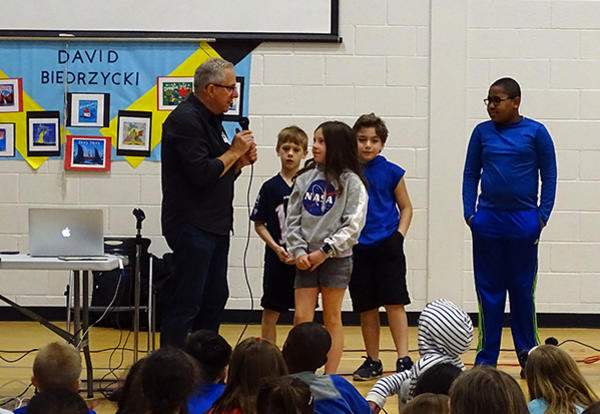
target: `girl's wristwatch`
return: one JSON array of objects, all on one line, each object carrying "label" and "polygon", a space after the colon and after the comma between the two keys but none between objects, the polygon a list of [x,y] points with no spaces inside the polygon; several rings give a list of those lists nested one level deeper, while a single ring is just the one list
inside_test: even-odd
[{"label": "girl's wristwatch", "polygon": [[333,247],[328,243],[325,243],[321,248],[320,250],[324,252],[328,257],[333,257],[334,253]]}]

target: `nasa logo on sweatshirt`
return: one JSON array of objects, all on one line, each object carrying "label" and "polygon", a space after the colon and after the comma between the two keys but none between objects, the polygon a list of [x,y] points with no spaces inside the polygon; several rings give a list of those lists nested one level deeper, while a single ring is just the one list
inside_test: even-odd
[{"label": "nasa logo on sweatshirt", "polygon": [[316,180],[310,184],[303,198],[303,207],[312,215],[317,216],[321,216],[328,212],[335,203],[336,191],[332,185],[324,180]]}]

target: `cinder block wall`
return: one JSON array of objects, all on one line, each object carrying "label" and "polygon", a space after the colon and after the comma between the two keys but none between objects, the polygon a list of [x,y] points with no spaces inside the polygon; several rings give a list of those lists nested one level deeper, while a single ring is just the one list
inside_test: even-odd
[{"label": "cinder block wall", "polygon": [[[311,133],[323,120],[336,119],[352,124],[359,114],[374,111],[386,120],[391,133],[383,155],[407,169],[406,179],[415,214],[406,242],[409,287],[413,301],[408,310],[420,310],[427,301],[443,295],[463,305],[469,311],[477,311],[472,275],[470,236],[462,221],[460,190],[465,149],[473,125],[488,118],[482,101],[491,82],[502,76],[514,76],[523,88],[522,113],[545,123],[554,139],[559,163],[559,184],[555,210],[541,240],[537,302],[539,312],[600,313],[595,287],[600,280],[600,202],[600,143],[599,136],[600,58],[600,3],[585,1],[472,0],[467,2],[387,0],[340,0],[341,44],[263,43],[253,51],[249,111],[259,150],[259,161],[255,167],[249,204],[253,203],[260,185],[280,168],[273,148],[278,130],[293,123]],[[69,205],[100,207],[105,211],[107,235],[135,235],[135,220],[130,210],[140,206],[147,213],[142,234],[152,239],[151,252],[161,255],[169,249],[160,235],[160,163],[144,162],[136,170],[124,162],[113,162],[111,173],[93,176],[74,172],[64,173],[61,161],[50,161],[34,172],[24,162],[4,161],[0,163],[0,247],[27,251],[27,207]],[[69,276],[63,272],[25,271],[14,272],[0,271],[0,292],[24,305],[55,306],[64,304],[63,291]],[[250,309],[242,262],[248,227],[246,197],[250,172],[246,170],[236,183],[234,231],[230,256],[230,309]],[[254,306],[257,310],[261,292],[263,244],[252,231],[247,256],[247,271],[254,295]],[[343,309],[351,309],[347,300]]]}]

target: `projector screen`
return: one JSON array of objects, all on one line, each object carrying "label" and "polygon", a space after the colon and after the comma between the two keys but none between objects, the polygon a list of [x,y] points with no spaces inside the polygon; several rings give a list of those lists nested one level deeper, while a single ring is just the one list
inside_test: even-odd
[{"label": "projector screen", "polygon": [[15,38],[105,38],[142,39],[146,38],[163,39],[245,39],[301,41],[338,41],[338,0],[173,0],[169,1],[151,0],[140,1],[122,0],[83,1],[79,0],[2,0],[2,10],[3,22],[0,31],[0,39],[8,37]]}]

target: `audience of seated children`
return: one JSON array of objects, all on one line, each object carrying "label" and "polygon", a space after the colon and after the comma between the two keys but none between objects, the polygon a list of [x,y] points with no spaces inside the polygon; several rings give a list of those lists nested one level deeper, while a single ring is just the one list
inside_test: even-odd
[{"label": "audience of seated children", "polygon": [[188,402],[188,407],[191,414],[202,414],[212,407],[213,403],[221,396],[225,388],[224,381],[226,377],[227,368],[232,354],[232,349],[225,339],[217,333],[209,330],[199,330],[188,335],[185,343],[184,350],[196,360],[201,371],[202,383]]},{"label": "audience of seated children", "polygon": [[448,395],[450,387],[456,378],[462,373],[462,369],[451,363],[441,363],[433,366],[427,370],[417,378],[417,380],[414,391],[414,395],[415,397],[421,394],[428,393]]},{"label": "audience of seated children", "polygon": [[141,370],[143,395],[147,400],[150,408],[148,414],[189,414],[187,402],[197,388],[199,376],[197,367],[193,358],[180,349],[169,347],[163,347],[146,357]]},{"label": "audience of seated children", "polygon": [[87,414],[89,410],[83,398],[78,394],[66,389],[56,389],[58,390],[46,391],[42,391],[33,396],[28,405],[26,411],[27,414]]},{"label": "audience of seated children", "polygon": [[528,414],[527,406],[523,392],[517,382],[510,375],[491,366],[479,365],[460,375],[453,383],[450,390],[450,414]]},{"label": "audience of seated children", "polygon": [[280,350],[277,346],[264,339],[256,338],[248,338],[237,345],[233,351],[228,371],[226,385],[222,395],[217,399],[209,413],[214,414],[256,414],[256,398],[261,381],[274,377],[286,375],[288,372]]},{"label": "audience of seated children", "polygon": [[293,376],[283,376],[270,378],[262,382],[257,397],[257,414],[313,414],[314,400],[308,384]]},{"label": "audience of seated children", "polygon": [[580,413],[593,402],[598,400],[598,397],[584,378],[572,357],[555,345],[541,345],[530,350],[526,363],[525,370],[530,399],[528,406],[530,414],[573,414]]},{"label": "audience of seated children", "polygon": [[290,332],[284,344],[282,352],[290,373],[308,384],[314,397],[314,414],[367,414],[371,413],[369,405],[359,392],[345,379],[337,375],[316,375],[315,371],[326,363],[329,350],[331,346],[331,338],[328,332],[322,325],[312,322],[305,322],[294,327]]},{"label": "audience of seated children", "polygon": [[[80,352],[76,348],[69,344],[61,342],[52,342],[39,350],[34,360],[33,367],[33,375],[31,378],[31,382],[38,391],[47,391],[64,390],[74,393],[78,393],[80,385],[80,377],[82,369]],[[14,410],[14,414],[22,414],[26,412],[26,407],[22,407]],[[96,414],[90,408],[89,413]]]},{"label": "audience of seated children", "polygon": [[400,412],[402,414],[449,414],[449,396],[442,394],[425,393],[418,395],[407,403]]},{"label": "audience of seated children", "polygon": [[461,309],[453,303],[445,299],[438,299],[427,304],[419,317],[418,326],[418,343],[420,358],[411,369],[396,373],[378,380],[366,397],[374,413],[378,413],[385,403],[387,398],[397,392],[400,403],[406,402],[413,396],[417,380],[427,370],[438,364],[449,363],[463,370],[465,369],[460,357],[469,349],[473,336],[473,326],[470,317]]}]

